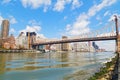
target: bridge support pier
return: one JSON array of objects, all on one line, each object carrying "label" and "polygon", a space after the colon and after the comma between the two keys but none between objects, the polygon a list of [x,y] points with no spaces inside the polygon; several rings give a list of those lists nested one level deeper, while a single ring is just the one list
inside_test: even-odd
[{"label": "bridge support pier", "polygon": [[118,54],[120,51],[120,37],[119,35],[116,41],[117,49]]},{"label": "bridge support pier", "polygon": [[116,52],[119,53],[120,51],[120,38],[118,26],[118,20],[116,14],[115,16],[115,20],[116,32]]}]

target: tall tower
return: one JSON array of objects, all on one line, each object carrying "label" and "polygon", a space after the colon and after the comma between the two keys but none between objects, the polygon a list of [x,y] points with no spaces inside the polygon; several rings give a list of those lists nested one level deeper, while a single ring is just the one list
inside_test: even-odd
[{"label": "tall tower", "polygon": [[36,42],[36,33],[34,32],[27,32],[26,35],[28,38],[28,48],[31,49],[31,45]]},{"label": "tall tower", "polygon": [[7,38],[9,34],[9,21],[8,20],[4,20],[2,21],[1,30],[1,38]]},{"label": "tall tower", "polygon": [[[69,49],[69,43],[62,43],[62,47],[61,45],[62,51],[68,51]],[[62,40],[66,40],[67,38],[67,36],[62,36]]]}]

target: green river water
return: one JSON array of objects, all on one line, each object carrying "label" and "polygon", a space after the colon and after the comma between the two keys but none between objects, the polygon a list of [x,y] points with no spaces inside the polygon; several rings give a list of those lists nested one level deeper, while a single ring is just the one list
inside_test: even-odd
[{"label": "green river water", "polygon": [[51,52],[49,53],[0,53],[0,80],[86,80],[93,74],[97,71],[99,71],[99,68],[105,65],[102,64],[104,63],[111,60],[109,59],[115,56],[114,52],[98,52],[94,53],[82,52]]}]

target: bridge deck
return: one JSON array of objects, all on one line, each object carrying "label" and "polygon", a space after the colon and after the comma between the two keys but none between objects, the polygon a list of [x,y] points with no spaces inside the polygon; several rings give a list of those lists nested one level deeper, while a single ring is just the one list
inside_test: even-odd
[{"label": "bridge deck", "polygon": [[34,45],[41,45],[54,44],[66,43],[77,42],[83,42],[90,41],[94,41],[107,40],[115,40],[116,38],[116,36],[107,36],[103,37],[96,37],[90,38],[86,38],[72,39],[60,40],[54,41],[44,42],[31,44]]}]

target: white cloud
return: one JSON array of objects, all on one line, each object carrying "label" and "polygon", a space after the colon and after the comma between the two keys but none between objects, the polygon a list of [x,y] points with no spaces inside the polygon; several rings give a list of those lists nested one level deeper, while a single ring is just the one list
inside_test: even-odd
[{"label": "white cloud", "polygon": [[115,13],[113,14],[112,14],[108,20],[109,21],[114,21],[115,19],[115,14],[118,18],[120,15],[120,14]]},{"label": "white cloud", "polygon": [[65,6],[66,3],[68,3],[64,0],[57,0],[57,3],[55,5],[53,10],[57,11],[61,11],[64,10]]},{"label": "white cloud", "polygon": [[10,24],[14,24],[18,22],[17,21],[13,16],[9,16]]},{"label": "white cloud", "polygon": [[58,11],[59,12],[64,10],[65,6],[65,5],[73,3],[72,4],[72,9],[78,8],[79,7],[83,4],[82,1],[76,0],[57,0],[56,4],[55,4],[53,9],[54,11]]},{"label": "white cloud", "polygon": [[98,15],[97,14],[96,20],[101,21],[101,17]]},{"label": "white cloud", "polygon": [[[79,35],[84,33],[87,33],[90,32],[90,30],[88,26],[90,22],[88,19],[88,16],[87,15],[83,13],[83,14],[80,14],[79,17],[76,19],[76,21],[71,25],[71,29],[69,31],[67,30],[69,35]],[[70,25],[69,23],[68,25]],[[67,27],[67,26],[66,26]],[[67,28],[66,28],[67,29]]]},{"label": "white cloud", "polygon": [[[30,7],[33,9],[37,9],[38,8],[43,7],[43,11],[46,12],[49,7],[52,3],[52,0],[21,0],[22,4],[25,8]],[[64,10],[66,4],[71,4],[72,2],[72,7],[71,5],[72,9],[78,8],[83,4],[82,1],[76,0],[57,0],[57,1],[54,6],[53,10],[56,11],[58,11],[59,12]]]},{"label": "white cloud", "polygon": [[37,34],[37,38],[38,37],[42,39],[45,39],[46,37],[42,34]]},{"label": "white cloud", "polygon": [[28,21],[29,26],[28,24],[24,30],[20,30],[20,32],[40,32],[41,29],[40,22],[37,22],[37,21],[33,19],[33,20]]},{"label": "white cloud", "polygon": [[37,21],[33,19],[34,20],[31,20],[27,23],[33,26],[36,25],[38,25],[39,27],[40,23],[41,22],[37,22]]},{"label": "white cloud", "polygon": [[94,5],[90,8],[89,9],[87,13],[83,13],[81,14],[77,17],[75,22],[72,23],[74,24],[68,24],[71,25],[72,29],[68,31],[67,30],[67,34],[72,35],[79,35],[83,33],[87,33],[90,32],[89,23],[90,25],[90,19],[91,17],[97,15],[95,14],[104,8],[111,5],[117,1],[115,0],[111,0],[113,1],[107,0],[103,0],[100,4],[96,5],[97,4]]},{"label": "white cloud", "polygon": [[116,2],[116,0],[110,0],[112,1],[108,0],[103,0],[100,4],[96,5],[95,5],[89,9],[88,14],[88,16],[94,16],[94,15],[105,7],[110,6]]},{"label": "white cloud", "polygon": [[69,17],[66,16],[65,15],[63,19],[65,20]]},{"label": "white cloud", "polygon": [[22,4],[25,8],[30,7],[33,9],[38,9],[36,8],[43,7],[44,8],[44,12],[46,12],[48,8],[48,6],[52,5],[51,4],[51,0],[21,0]]},{"label": "white cloud", "polygon": [[48,8],[46,5],[43,10],[45,12],[47,12]]},{"label": "white cloud", "polygon": [[66,31],[72,30],[71,29],[71,25],[68,24],[66,27]]},{"label": "white cloud", "polygon": [[72,9],[78,8],[79,7],[83,5],[83,2],[78,0],[73,0],[72,3]]},{"label": "white cloud", "polygon": [[2,4],[6,4],[10,2],[12,0],[3,0],[2,3]]},{"label": "white cloud", "polygon": [[13,28],[11,28],[10,31],[10,33],[15,33],[15,29]]},{"label": "white cloud", "polygon": [[30,25],[27,25],[25,29],[18,31],[21,32],[25,32],[23,33],[30,32],[36,32],[37,33],[37,37],[38,36],[41,38],[46,38],[44,35],[39,33],[41,30],[40,22],[38,22],[35,20],[31,20],[27,23]]},{"label": "white cloud", "polygon": [[41,29],[41,26],[30,26],[28,24],[24,30],[20,30],[19,32],[25,32],[23,33],[30,32],[36,32],[37,33],[37,37],[44,38],[42,39],[46,38],[44,35],[39,33]]},{"label": "white cloud", "polygon": [[22,32],[38,32],[42,29],[41,28],[40,26],[31,26],[27,25],[26,28],[26,29],[19,31]]},{"label": "white cloud", "polygon": [[104,14],[104,16],[110,15],[110,12],[108,11],[107,10]]}]

